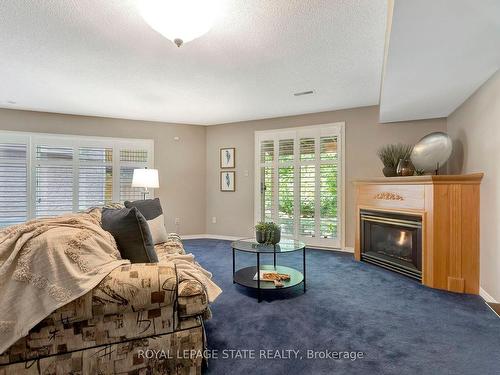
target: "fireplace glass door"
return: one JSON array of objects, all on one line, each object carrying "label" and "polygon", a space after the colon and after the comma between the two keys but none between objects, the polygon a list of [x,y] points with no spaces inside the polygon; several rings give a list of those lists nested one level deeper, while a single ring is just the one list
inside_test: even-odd
[{"label": "fireplace glass door", "polygon": [[371,211],[361,211],[361,256],[364,261],[370,262],[417,279],[421,279],[422,262],[421,243],[422,229],[421,217],[417,216]]}]

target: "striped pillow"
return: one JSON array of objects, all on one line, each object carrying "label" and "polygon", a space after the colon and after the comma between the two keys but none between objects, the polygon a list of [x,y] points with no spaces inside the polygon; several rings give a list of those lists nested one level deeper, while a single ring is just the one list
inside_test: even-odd
[{"label": "striped pillow", "polygon": [[164,217],[163,212],[159,198],[142,200],[132,201],[124,201],[125,207],[129,208],[136,207],[139,211],[146,219],[155,245],[161,243],[166,242],[168,238],[167,232],[164,223]]}]

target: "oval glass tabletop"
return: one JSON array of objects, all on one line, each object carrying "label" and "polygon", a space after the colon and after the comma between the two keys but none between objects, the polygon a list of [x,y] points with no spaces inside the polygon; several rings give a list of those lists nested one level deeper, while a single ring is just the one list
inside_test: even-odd
[{"label": "oval glass tabletop", "polygon": [[282,239],[278,244],[274,245],[261,244],[257,242],[253,237],[248,239],[243,239],[236,241],[232,242],[232,248],[241,251],[257,253],[272,253],[276,252],[279,253],[290,252],[294,251],[301,250],[305,247],[305,243],[297,240],[291,239]]}]

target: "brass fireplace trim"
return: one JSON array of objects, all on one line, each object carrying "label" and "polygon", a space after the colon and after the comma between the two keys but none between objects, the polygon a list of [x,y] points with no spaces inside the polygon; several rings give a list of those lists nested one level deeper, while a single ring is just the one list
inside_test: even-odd
[{"label": "brass fireplace trim", "polygon": [[360,215],[361,219],[362,220],[381,223],[388,224],[395,224],[403,227],[416,228],[422,228],[422,224],[421,222],[399,219],[382,217],[363,214]]}]

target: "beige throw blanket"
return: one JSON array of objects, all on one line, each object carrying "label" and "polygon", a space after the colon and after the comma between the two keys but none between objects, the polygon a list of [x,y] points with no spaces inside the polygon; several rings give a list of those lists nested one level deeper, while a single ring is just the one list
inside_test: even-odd
[{"label": "beige throw blanket", "polygon": [[17,340],[26,335],[30,329],[46,317],[53,311],[90,291],[107,275],[118,266],[130,263],[121,258],[112,235],[101,228],[98,217],[91,213],[71,215],[34,221],[0,230],[0,354],[7,349]]},{"label": "beige throw blanket", "polygon": [[158,254],[160,263],[169,263],[175,266],[179,277],[179,281],[195,279],[199,281],[205,288],[209,301],[212,302],[220,295],[222,291],[219,286],[212,281],[212,274],[206,270],[194,260],[194,254]]}]

